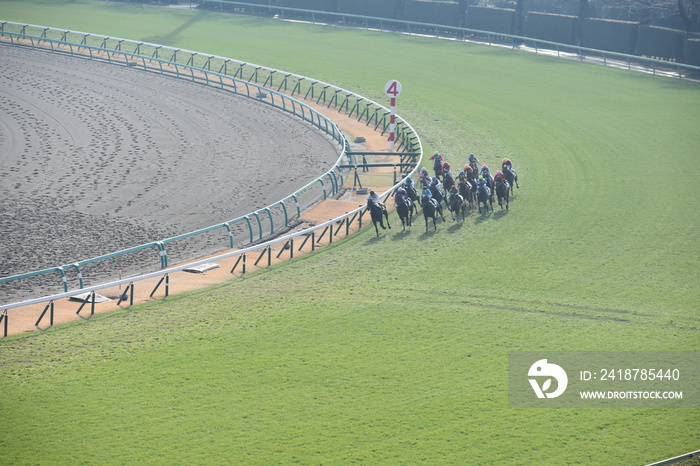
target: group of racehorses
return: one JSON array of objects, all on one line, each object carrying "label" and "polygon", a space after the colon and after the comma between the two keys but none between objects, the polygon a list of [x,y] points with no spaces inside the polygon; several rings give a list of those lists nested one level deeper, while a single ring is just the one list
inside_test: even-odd
[{"label": "group of racehorses", "polygon": [[[493,200],[496,196],[500,208],[508,210],[510,197],[514,186],[519,188],[517,175],[505,158],[500,171],[505,175],[495,180],[485,165],[478,169],[478,160],[472,158],[455,180],[447,163],[437,159],[434,168],[435,176],[431,178],[424,167],[419,177],[421,191],[419,191],[408,177],[394,193],[397,212],[402,222],[402,227],[411,226],[413,214],[418,211],[416,205],[422,206],[427,233],[430,218],[436,231],[437,229],[436,219],[439,215],[444,222],[442,203],[448,208],[454,220],[465,219],[467,208],[472,209],[476,206],[480,213],[487,213],[493,210]],[[383,222],[385,218],[388,226],[388,214],[383,206],[368,201],[367,208],[370,212],[378,235],[377,222],[384,228]]]}]

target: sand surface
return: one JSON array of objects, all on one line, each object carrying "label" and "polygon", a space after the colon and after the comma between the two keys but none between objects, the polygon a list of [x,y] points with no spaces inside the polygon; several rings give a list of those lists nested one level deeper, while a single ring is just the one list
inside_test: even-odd
[{"label": "sand surface", "polygon": [[[316,129],[294,117],[251,100],[197,84],[127,68],[8,46],[0,46],[0,263],[0,277],[64,265],[231,220],[282,199],[326,171],[335,163],[341,150],[336,143]],[[0,288],[1,301],[8,302],[8,293],[20,298],[35,297],[37,282]],[[192,257],[210,251],[188,251]]]}]

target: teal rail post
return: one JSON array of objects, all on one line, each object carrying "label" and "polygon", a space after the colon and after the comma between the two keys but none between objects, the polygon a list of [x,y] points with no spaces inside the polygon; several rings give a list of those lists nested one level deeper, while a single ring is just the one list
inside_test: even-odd
[{"label": "teal rail post", "polygon": [[280,201],[280,204],[283,210],[285,222],[284,220],[284,225],[286,228],[289,224],[289,219],[286,205],[285,205],[284,201]]},{"label": "teal rail post", "polygon": [[264,209],[267,213],[269,217],[270,225],[270,233],[271,235],[274,234],[274,226],[273,217],[271,211],[272,210],[268,207],[265,207]]},{"label": "teal rail post", "polygon": [[318,181],[321,185],[323,189],[323,199],[326,200],[328,196],[327,195],[326,187],[325,184],[321,178],[319,178]]},{"label": "teal rail post", "polygon": [[63,283],[64,292],[67,292],[68,290],[68,286],[67,279],[64,268],[62,267],[57,267],[57,269],[61,275],[61,276]]},{"label": "teal rail post", "polygon": [[259,235],[259,239],[262,239],[263,237],[262,223],[260,219],[260,217],[257,212],[254,212],[250,215],[253,215],[256,219],[258,227]]},{"label": "teal rail post", "polygon": [[301,215],[301,211],[299,202],[297,197],[295,193],[292,197],[295,203],[297,211],[297,217],[300,217]]},{"label": "teal rail post", "polygon": [[253,230],[252,225],[248,216],[247,215],[243,217],[247,223],[249,230],[250,243],[252,243],[254,241],[253,236]]},{"label": "teal rail post", "polygon": [[230,225],[230,222],[228,222],[223,224],[224,226],[227,230],[229,237],[229,244],[231,249],[235,248],[234,241],[234,237],[233,232]]},{"label": "teal rail post", "polygon": [[168,264],[168,260],[166,247],[165,244],[161,241],[160,241],[155,243],[155,244],[159,251],[161,262],[161,268],[167,268]]}]

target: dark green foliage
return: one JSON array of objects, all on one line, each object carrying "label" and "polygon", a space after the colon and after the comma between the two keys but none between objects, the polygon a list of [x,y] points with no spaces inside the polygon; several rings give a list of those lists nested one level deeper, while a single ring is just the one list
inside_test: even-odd
[{"label": "dark green foliage", "polygon": [[586,19],[581,22],[582,35],[580,44],[584,47],[601,50],[606,50],[619,53],[634,54],[639,23],[633,22],[619,21],[599,19]]},{"label": "dark green foliage", "polygon": [[283,7],[303,9],[330,12],[336,13],[338,9],[338,0],[277,0],[277,6]]},{"label": "dark green foliage", "polygon": [[679,30],[665,28],[653,26],[646,26],[642,25],[639,29],[637,40],[637,47],[636,52],[638,55],[675,61],[682,61],[682,46],[684,38],[684,32]]},{"label": "dark green foliage", "polygon": [[700,66],[700,39],[689,39],[686,41],[685,54],[685,63],[696,66]]},{"label": "dark green foliage", "polygon": [[459,27],[460,25],[460,7],[458,2],[436,2],[421,0],[405,0],[403,7],[403,19],[407,21],[421,22]]},{"label": "dark green foliage", "polygon": [[397,19],[401,10],[401,0],[387,0],[379,2],[375,0],[339,0],[339,4],[338,8],[340,13],[360,15],[384,18]]},{"label": "dark green foliage", "polygon": [[490,8],[474,6],[469,6],[466,12],[465,19],[465,28],[489,31],[505,34],[514,34],[514,28],[516,11],[510,9]]},{"label": "dark green foliage", "polygon": [[575,44],[576,32],[578,18],[573,16],[558,15],[530,12],[526,15],[525,35],[528,37],[548,41],[571,45]]}]

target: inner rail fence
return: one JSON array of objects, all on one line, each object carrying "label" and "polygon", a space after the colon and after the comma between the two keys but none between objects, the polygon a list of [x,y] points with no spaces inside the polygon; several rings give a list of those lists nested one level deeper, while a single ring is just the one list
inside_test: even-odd
[{"label": "inner rail fence", "polygon": [[[372,131],[389,136],[391,110],[375,102],[352,92],[315,79],[259,65],[228,58],[138,41],[14,22],[0,21],[0,45],[25,47],[67,56],[134,68],[209,86],[257,101],[293,115],[314,126],[334,140],[339,146],[340,156],[331,169],[284,199],[251,213],[205,228],[92,258],[26,273],[0,278],[0,286],[20,283],[19,289],[35,293],[36,288],[60,288],[62,293],[0,305],[0,332],[7,323],[9,309],[57,299],[148,278],[154,275],[165,276],[175,270],[170,265],[203,256],[187,257],[193,241],[200,241],[219,251],[237,249],[209,260],[241,254],[249,250],[263,250],[297,225],[302,213],[323,200],[340,196],[345,189],[346,176],[361,166],[365,171],[374,167],[363,159],[370,153],[352,152],[348,141],[335,123],[310,106],[323,107],[363,123]],[[401,160],[395,165],[394,186],[382,195],[388,195],[402,179],[415,173],[422,157],[422,147],[419,137],[409,124],[396,114],[394,133],[396,154]],[[346,230],[354,221],[361,227],[362,207],[334,220],[347,223]],[[294,233],[289,237],[314,235],[317,230],[328,229],[330,224],[323,224]],[[95,281],[117,269],[118,263],[120,279],[95,285]],[[131,279],[121,280],[122,266],[134,274]],[[144,260],[152,265],[144,268]]]},{"label": "inner rail fence", "polygon": [[437,24],[335,12],[313,10],[225,0],[200,0],[189,2],[190,8],[203,8],[216,11],[276,18],[283,20],[292,20],[376,30],[386,32],[428,36],[445,39],[479,43],[522,51],[553,56],[560,58],[670,77],[695,80],[700,79],[700,67],[676,62],[601,50],[502,33]]}]

